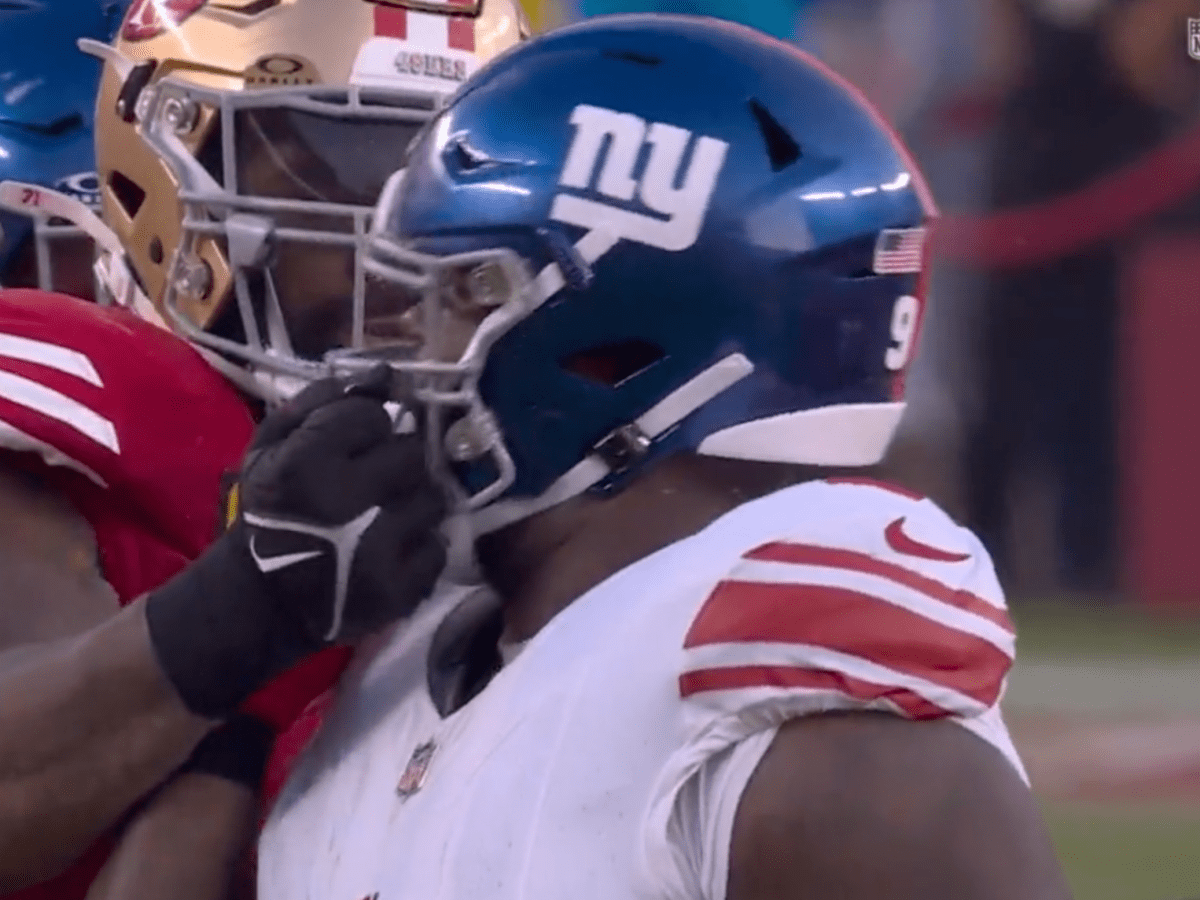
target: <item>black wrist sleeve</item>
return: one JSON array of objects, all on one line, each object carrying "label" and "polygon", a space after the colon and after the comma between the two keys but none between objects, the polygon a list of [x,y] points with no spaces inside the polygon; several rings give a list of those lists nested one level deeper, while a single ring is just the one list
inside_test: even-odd
[{"label": "black wrist sleeve", "polygon": [[256,690],[306,656],[321,648],[303,631],[297,620],[277,608],[235,525],[190,566],[147,598],[146,611],[151,641],[161,667],[190,711],[200,716],[215,719],[224,718]]},{"label": "black wrist sleeve", "polygon": [[232,717],[207,735],[196,747],[188,761],[179,769],[179,774],[189,773],[213,775],[242,785],[257,793],[261,786],[274,741],[274,734],[270,725],[252,716],[240,714]]}]

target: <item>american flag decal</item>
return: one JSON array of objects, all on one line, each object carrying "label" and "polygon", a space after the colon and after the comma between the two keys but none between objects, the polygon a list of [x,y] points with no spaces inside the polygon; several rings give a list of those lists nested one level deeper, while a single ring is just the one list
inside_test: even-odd
[{"label": "american flag decal", "polygon": [[877,274],[909,274],[921,271],[926,232],[924,227],[900,229],[885,229],[880,232],[876,242],[873,260],[873,271]]}]

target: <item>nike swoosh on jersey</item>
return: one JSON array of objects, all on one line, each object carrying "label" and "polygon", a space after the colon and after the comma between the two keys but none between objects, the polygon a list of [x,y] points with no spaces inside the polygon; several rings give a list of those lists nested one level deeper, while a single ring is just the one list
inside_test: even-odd
[{"label": "nike swoosh on jersey", "polygon": [[905,517],[900,517],[889,524],[885,530],[885,539],[889,547],[898,553],[939,562],[962,562],[970,559],[971,553],[958,553],[939,548],[914,539],[904,531]]},{"label": "nike swoosh on jersey", "polygon": [[255,535],[251,540],[249,545],[251,554],[257,565],[263,573],[268,574],[288,567],[321,555],[323,551],[316,550],[266,557],[261,556],[255,548]]}]

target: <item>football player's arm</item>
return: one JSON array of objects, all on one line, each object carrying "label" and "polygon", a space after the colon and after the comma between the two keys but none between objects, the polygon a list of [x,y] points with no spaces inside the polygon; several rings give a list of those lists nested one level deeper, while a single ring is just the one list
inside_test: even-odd
[{"label": "football player's arm", "polygon": [[257,799],[249,789],[222,778],[203,775],[185,775],[171,781],[150,802],[139,817],[126,830],[119,845],[88,892],[87,900],[144,900],[148,898],[170,898],[174,900],[232,900],[239,895],[237,877],[256,830]]},{"label": "football player's arm", "polygon": [[0,669],[0,890],[10,890],[57,875],[138,800],[184,762],[211,724],[187,711],[161,670],[149,640],[143,608],[137,603],[83,634],[16,650],[19,658]]},{"label": "football player's arm", "polygon": [[184,761],[212,725],[241,707],[266,720],[276,713],[284,698],[269,696],[271,710],[258,701],[282,672],[306,670],[299,663],[336,640],[370,633],[408,614],[432,589],[446,559],[438,531],[444,507],[442,491],[429,477],[420,436],[395,436],[381,397],[349,392],[345,383],[331,380],[316,383],[260,425],[241,484],[248,514],[255,497],[271,498],[278,506],[269,512],[301,534],[358,527],[354,540],[339,538],[351,554],[346,594],[341,594],[327,541],[311,539],[296,553],[294,542],[272,553],[292,564],[261,569],[249,545],[255,537],[294,538],[287,530],[273,536],[274,520],[255,514],[264,525],[255,532],[242,519],[184,571],[140,600],[80,635],[16,649],[6,664],[0,660],[0,892],[45,879],[69,865],[82,849]]},{"label": "football player's arm", "polygon": [[162,672],[151,647],[141,604],[122,611],[95,566],[95,548],[87,524],[57,496],[30,479],[0,470],[0,569],[4,574],[0,622],[0,892],[37,882],[61,872],[129,807],[185,760],[210,724],[188,712]]},{"label": "football player's arm", "polygon": [[875,900],[883,896],[899,900],[1070,900],[1071,895],[1031,792],[997,749],[951,721],[914,722],[883,714],[851,713],[794,719],[782,727],[745,789],[734,823],[727,900],[793,900],[800,897]]},{"label": "football player's arm", "polygon": [[256,830],[259,794],[274,738],[271,726],[256,717],[238,713],[203,738],[181,770],[149,798],[125,828],[117,846],[89,891],[88,900],[141,900],[152,897],[168,897],[174,900],[227,900],[254,895],[247,862]]}]

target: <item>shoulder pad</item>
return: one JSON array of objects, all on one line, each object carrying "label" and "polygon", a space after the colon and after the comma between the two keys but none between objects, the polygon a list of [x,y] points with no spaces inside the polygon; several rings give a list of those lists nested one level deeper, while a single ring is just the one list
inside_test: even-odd
[{"label": "shoulder pad", "polygon": [[798,516],[795,529],[744,553],[704,600],[685,637],[686,664],[679,680],[681,695],[732,709],[765,700],[785,702],[797,715],[834,709],[873,708],[917,719],[981,715],[998,701],[1015,654],[1015,633],[988,554],[973,533],[957,525],[931,501],[886,484],[854,480],[817,483],[806,495],[818,508],[814,514]]},{"label": "shoulder pad", "polygon": [[151,522],[182,542],[181,549],[200,549],[212,538],[222,475],[239,461],[254,426],[248,408],[233,388],[183,340],[119,308],[99,306],[74,298],[37,290],[0,290],[0,448],[38,453],[46,464],[69,467],[117,493],[121,500],[149,517]]}]

